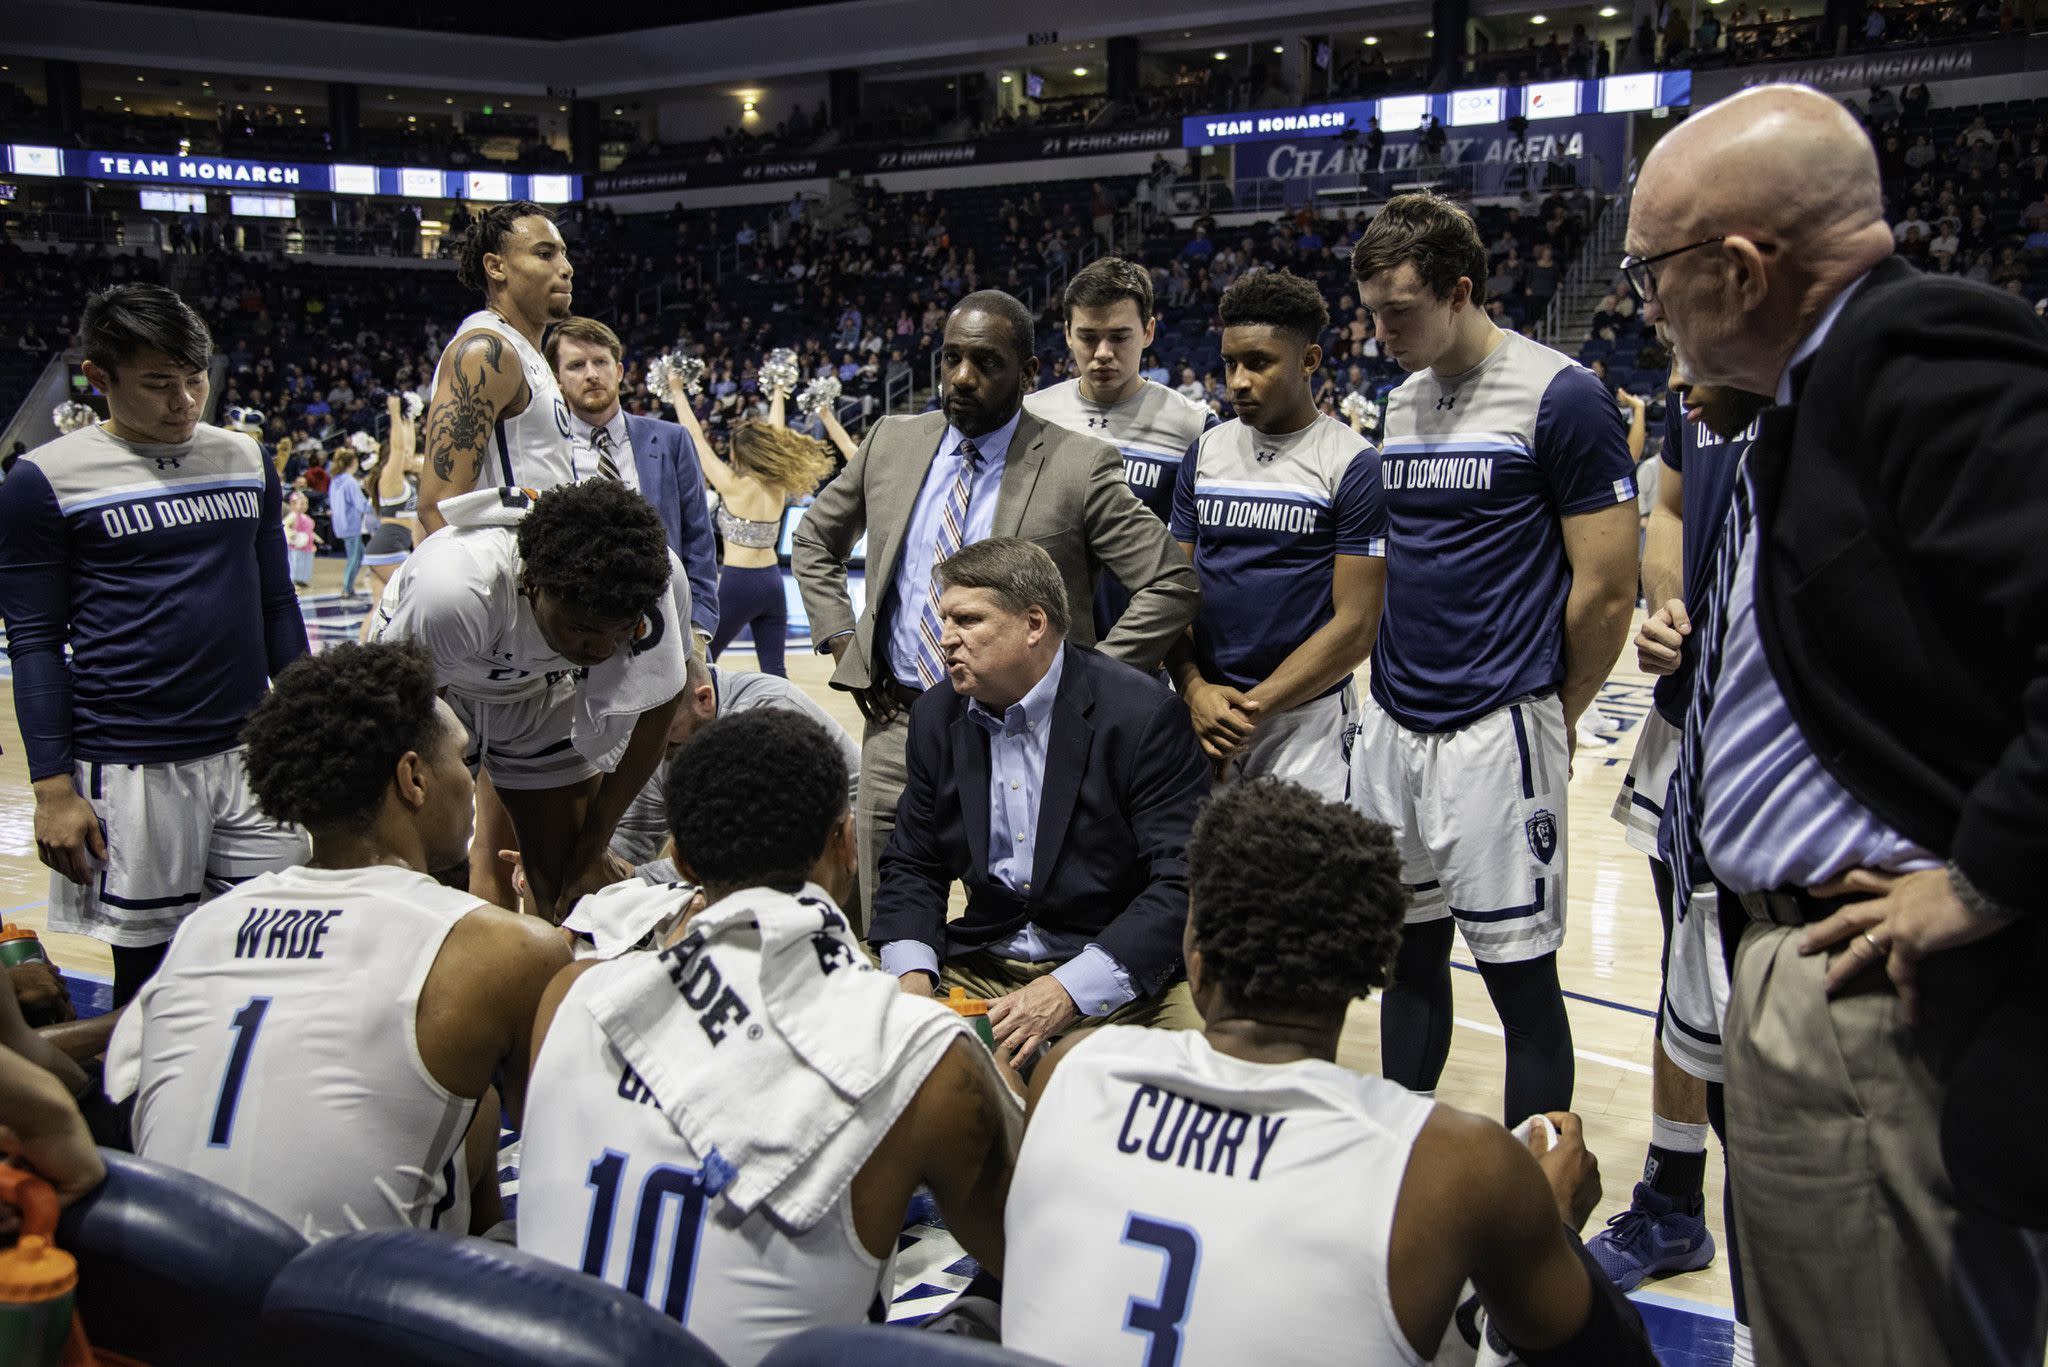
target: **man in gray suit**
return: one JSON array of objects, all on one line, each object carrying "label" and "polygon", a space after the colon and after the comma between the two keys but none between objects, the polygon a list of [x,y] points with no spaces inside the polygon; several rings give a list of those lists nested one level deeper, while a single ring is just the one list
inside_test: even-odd
[{"label": "man in gray suit", "polygon": [[[819,493],[794,533],[793,565],[817,649],[835,656],[833,686],[853,693],[865,719],[857,816],[863,905],[873,906],[878,858],[891,833],[904,780],[905,713],[916,696],[947,679],[931,568],[961,546],[991,537],[1022,537],[1043,546],[1059,567],[1071,602],[1090,603],[1098,575],[1106,568],[1133,593],[1129,606],[1099,649],[1141,670],[1153,670],[1197,614],[1200,596],[1193,568],[1161,524],[1128,489],[1116,447],[1024,414],[1020,401],[1038,372],[1030,311],[1006,292],[987,290],[967,295],[948,317],[943,338],[944,411],[876,423],[847,467]],[[856,620],[847,586],[847,558],[864,533],[868,536],[866,605]],[[1090,621],[1074,622],[1072,640],[1097,646]]]}]

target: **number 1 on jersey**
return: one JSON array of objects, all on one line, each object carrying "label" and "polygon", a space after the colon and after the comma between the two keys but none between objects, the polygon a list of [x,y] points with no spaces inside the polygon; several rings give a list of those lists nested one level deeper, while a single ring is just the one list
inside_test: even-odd
[{"label": "number 1 on jersey", "polygon": [[1193,1228],[1133,1212],[1129,1213],[1122,1243],[1158,1249],[1165,1257],[1157,1298],[1149,1303],[1130,1297],[1125,1322],[1125,1331],[1147,1336],[1149,1340],[1142,1367],[1176,1367],[1182,1350],[1181,1328],[1189,1310],[1193,1282],[1200,1260],[1200,1240]]},{"label": "number 1 on jersey", "polygon": [[268,997],[253,997],[231,1017],[231,1026],[236,1038],[225,1069],[212,1121],[208,1142],[210,1147],[225,1147],[229,1144],[243,1081],[263,1018],[272,999]]}]

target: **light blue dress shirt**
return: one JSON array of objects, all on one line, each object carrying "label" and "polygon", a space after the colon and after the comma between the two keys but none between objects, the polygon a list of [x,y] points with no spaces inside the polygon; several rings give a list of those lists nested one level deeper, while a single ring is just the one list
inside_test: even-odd
[{"label": "light blue dress shirt", "polygon": [[[1818,885],[1860,866],[1901,873],[1939,865],[1932,855],[1886,825],[1858,801],[1824,768],[1799,730],[1763,649],[1756,613],[1757,528],[1753,511],[1750,532],[1738,561],[1729,598],[1722,659],[1710,713],[1705,721],[1700,789],[1701,845],[1717,877],[1738,893]],[[1781,405],[1793,402],[1792,369],[1814,355],[1862,281],[1840,294],[1789,361],[1776,398]],[[1746,463],[1736,477],[1749,480]]]},{"label": "light blue dress shirt", "polygon": [[[964,434],[949,424],[919,493],[903,539],[882,620],[889,624],[887,660],[896,681],[913,686],[918,685],[919,624],[927,599],[937,537],[946,503],[963,465],[958,451]],[[1007,452],[1021,419],[1021,410],[1006,425],[974,441],[983,459],[972,485],[962,547],[991,537]]]},{"label": "light blue dress shirt", "polygon": [[[1059,652],[1044,678],[999,717],[976,700],[969,700],[966,713],[989,737],[989,876],[1028,901],[1031,892],[1037,832],[1053,708],[1064,670],[1064,650]],[[1055,932],[1028,922],[1018,933],[987,947],[994,955],[1027,962],[1066,960],[1052,971],[1085,1016],[1105,1016],[1137,996],[1127,971],[1105,950],[1081,934]],[[939,963],[930,947],[920,941],[889,941],[879,948],[883,969],[895,976],[920,970],[938,977]]]}]

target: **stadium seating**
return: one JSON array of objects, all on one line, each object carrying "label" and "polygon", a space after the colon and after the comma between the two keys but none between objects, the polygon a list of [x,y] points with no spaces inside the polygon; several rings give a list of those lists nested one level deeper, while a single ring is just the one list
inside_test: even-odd
[{"label": "stadium seating", "polygon": [[308,1246],[303,1236],[260,1207],[203,1179],[129,1154],[102,1149],[107,1178],[102,1186],[67,1209],[60,1220],[56,1243],[79,1259],[78,1311],[96,1346],[144,1359],[156,1367],[234,1367],[277,1361],[274,1343],[259,1321],[264,1295],[281,1269]]},{"label": "stadium seating", "polygon": [[674,1321],[643,1302],[596,1279],[505,1245],[421,1230],[355,1232],[323,1241],[299,1257],[276,1278],[263,1305],[263,1322],[286,1341],[293,1367],[471,1367],[615,1367],[619,1364],[659,1363],[667,1367],[720,1367],[720,1358]]},{"label": "stadium seating", "polygon": [[874,1326],[812,1329],[784,1343],[762,1359],[761,1367],[1049,1367],[1045,1360],[965,1337],[899,1328]]}]

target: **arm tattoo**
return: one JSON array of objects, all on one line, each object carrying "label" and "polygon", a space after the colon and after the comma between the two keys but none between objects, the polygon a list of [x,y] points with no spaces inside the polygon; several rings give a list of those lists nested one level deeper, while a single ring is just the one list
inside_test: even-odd
[{"label": "arm tattoo", "polygon": [[426,441],[434,472],[442,481],[455,482],[457,455],[466,457],[467,478],[462,482],[473,485],[481,473],[486,446],[496,419],[496,406],[486,394],[487,372],[493,376],[501,371],[504,348],[503,339],[488,333],[477,333],[461,344],[449,361],[449,396],[434,407],[428,418]]}]

